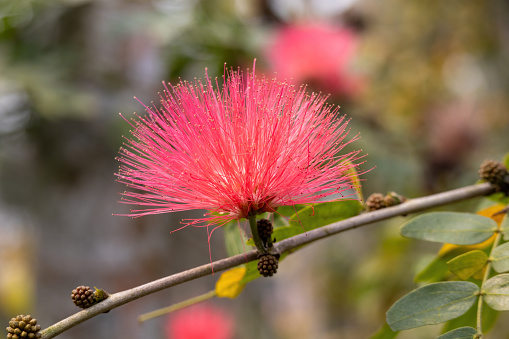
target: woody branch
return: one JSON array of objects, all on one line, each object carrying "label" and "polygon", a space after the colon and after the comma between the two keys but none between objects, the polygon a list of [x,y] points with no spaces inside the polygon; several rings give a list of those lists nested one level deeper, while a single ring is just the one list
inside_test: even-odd
[{"label": "woody branch", "polygon": [[[489,183],[482,183],[424,197],[412,199],[399,205],[363,214],[300,234],[276,243],[270,252],[275,253],[291,252],[298,247],[338,233],[401,215],[417,212],[471,198],[490,194],[495,192],[495,187]],[[112,294],[105,300],[87,309],[82,310],[41,331],[42,339],[53,338],[60,334],[81,323],[100,314],[140,298],[167,288],[187,282],[217,272],[223,271],[245,263],[257,259],[257,251],[253,250],[246,253],[226,258],[144,284],[131,289]]]}]

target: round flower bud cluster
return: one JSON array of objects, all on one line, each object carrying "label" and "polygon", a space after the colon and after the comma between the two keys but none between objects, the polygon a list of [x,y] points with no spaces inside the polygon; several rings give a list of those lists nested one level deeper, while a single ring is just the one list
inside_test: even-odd
[{"label": "round flower bud cluster", "polygon": [[84,309],[89,307],[93,305],[97,302],[94,292],[91,290],[89,286],[79,286],[71,292],[71,297],[75,305],[79,307]]},{"label": "round flower bud cluster", "polygon": [[258,262],[258,269],[259,273],[265,277],[271,276],[277,272],[278,266],[278,261],[277,257],[268,253],[261,255]]},{"label": "round flower bud cluster", "polygon": [[33,338],[41,338],[41,334],[39,333],[41,326],[37,324],[37,320],[33,318],[29,315],[19,315],[16,317],[11,319],[9,323],[9,327],[6,328],[7,332],[7,339]]},{"label": "round flower bud cluster", "polygon": [[257,221],[257,227],[260,238],[266,247],[271,247],[272,243],[272,239],[271,238],[273,231],[273,226],[270,220],[266,219],[261,219]]},{"label": "round flower bud cluster", "polygon": [[384,195],[380,193],[374,193],[370,195],[366,201],[366,205],[369,211],[373,211],[381,209],[386,207],[386,204]]},{"label": "round flower bud cluster", "polygon": [[366,201],[366,206],[368,209],[368,211],[373,211],[388,207],[396,206],[408,200],[407,198],[398,194],[394,192],[390,192],[385,196],[380,193],[374,193],[370,195]]},{"label": "round flower bud cluster", "polygon": [[505,165],[497,161],[489,160],[485,160],[481,165],[479,169],[479,175],[481,180],[488,182],[498,186],[505,186],[509,185],[508,181],[509,179],[509,174],[508,170]]}]

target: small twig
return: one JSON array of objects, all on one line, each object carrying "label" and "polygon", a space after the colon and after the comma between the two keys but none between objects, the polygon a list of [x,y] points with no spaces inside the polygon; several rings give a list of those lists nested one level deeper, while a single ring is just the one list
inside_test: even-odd
[{"label": "small twig", "polygon": [[493,214],[492,217],[499,216],[497,215],[505,214],[509,212],[509,204],[508,206],[501,210]]},{"label": "small twig", "polygon": [[[409,200],[402,204],[368,213],[363,214],[297,235],[274,244],[270,252],[277,254],[290,251],[298,247],[335,234],[379,221],[388,219],[396,216],[403,215],[479,196],[487,195],[494,192],[495,188],[490,183],[483,183],[420,198]],[[248,252],[207,264],[182,272],[127,290],[113,294],[105,300],[87,309],[81,311],[41,331],[42,339],[52,338],[65,331],[95,316],[137,299],[170,287],[212,274],[212,271],[219,272],[257,259],[257,250]]]},{"label": "small twig", "polygon": [[484,286],[490,275],[492,266],[491,258],[493,258],[494,250],[498,245],[501,239],[502,235],[501,230],[499,224],[496,234],[489,256],[490,260],[487,263],[483,277],[481,285],[481,293],[478,300],[477,319],[477,333],[476,338],[483,338],[482,327],[482,314],[484,299],[484,295],[483,290]]},{"label": "small twig", "polygon": [[178,310],[195,304],[207,300],[216,296],[217,295],[215,290],[206,293],[184,301],[167,307],[162,308],[143,314],[138,317],[138,321],[141,323],[146,321]]}]

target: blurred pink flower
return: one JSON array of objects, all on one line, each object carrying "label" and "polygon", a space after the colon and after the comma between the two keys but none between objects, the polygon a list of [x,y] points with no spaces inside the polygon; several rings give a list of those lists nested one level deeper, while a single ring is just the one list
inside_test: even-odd
[{"label": "blurred pink flower", "polygon": [[269,63],[274,71],[283,78],[292,78],[297,84],[310,83],[324,90],[329,91],[334,94],[349,97],[357,95],[362,88],[362,81],[358,75],[353,74],[349,68],[354,57],[358,42],[357,36],[351,30],[327,23],[301,23],[288,25],[280,28],[276,33],[273,42],[266,49],[266,55]]},{"label": "blurred pink flower", "polygon": [[166,326],[166,339],[229,339],[233,338],[234,326],[233,318],[221,310],[208,304],[200,304],[178,311],[169,317]]},{"label": "blurred pink flower", "polygon": [[222,90],[215,89],[209,77],[194,83],[182,82],[165,90],[161,97],[161,108],[146,108],[148,116],[131,119],[133,140],[127,138],[118,160],[122,163],[117,175],[119,181],[134,189],[123,193],[123,202],[138,205],[143,208],[131,210],[130,216],[135,216],[196,209],[207,209],[211,211],[206,217],[187,223],[194,224],[206,221],[218,224],[265,212],[273,212],[280,206],[321,202],[321,198],[335,194],[334,201],[342,198],[342,192],[352,187],[348,172],[359,158],[359,150],[342,155],[337,152],[357,137],[345,142],[347,123],[343,117],[337,118],[337,108],[326,105],[324,97],[306,93],[303,86],[297,89],[287,83],[263,77],[258,79],[255,74],[230,71],[223,78]]}]

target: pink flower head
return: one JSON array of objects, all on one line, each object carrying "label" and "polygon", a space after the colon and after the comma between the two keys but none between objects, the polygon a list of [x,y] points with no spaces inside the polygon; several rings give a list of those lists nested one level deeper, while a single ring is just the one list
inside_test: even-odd
[{"label": "pink flower head", "polygon": [[352,73],[349,68],[356,52],[358,40],[356,35],[351,30],[335,25],[324,23],[303,23],[299,24],[293,24],[280,28],[277,32],[272,43],[265,48],[268,61],[274,71],[284,78],[292,78],[298,84],[309,82],[315,84],[320,88],[344,96],[355,96],[362,88],[362,82],[360,78]]},{"label": "pink flower head", "polygon": [[198,209],[211,210],[204,218],[187,223],[194,225],[204,221],[219,224],[266,212],[275,212],[279,206],[323,202],[323,198],[335,194],[334,201],[342,198],[342,192],[352,187],[348,172],[354,166],[360,150],[344,154],[337,153],[350,141],[345,142],[347,123],[343,117],[337,117],[337,109],[325,104],[325,97],[306,93],[304,86],[297,88],[285,82],[256,76],[254,71],[246,74],[231,70],[224,77],[221,90],[217,78],[214,86],[208,75],[204,82],[198,80],[194,84],[182,81],[175,86],[169,85],[161,96],[161,108],[146,108],[148,115],[131,120],[133,139],[127,139],[118,159],[121,163],[118,180],[135,190],[124,192],[122,202],[139,205],[129,215],[134,217],[153,214]]},{"label": "pink flower head", "polygon": [[178,311],[173,315],[168,318],[166,330],[166,338],[171,339],[233,339],[233,318],[219,309],[206,304],[198,304],[182,310]]}]

